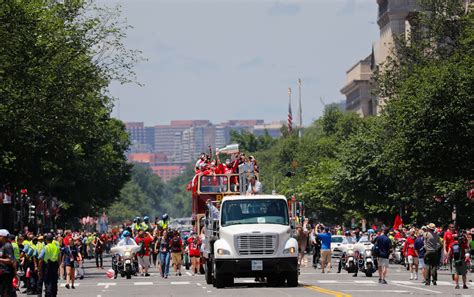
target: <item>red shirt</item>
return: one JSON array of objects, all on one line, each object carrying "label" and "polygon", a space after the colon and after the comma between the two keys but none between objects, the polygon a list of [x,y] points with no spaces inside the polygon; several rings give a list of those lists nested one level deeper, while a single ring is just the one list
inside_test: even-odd
[{"label": "red shirt", "polygon": [[451,231],[447,230],[444,234],[444,239],[443,237],[446,247],[446,248],[448,252],[450,248],[451,250],[454,241],[453,234]]},{"label": "red shirt", "polygon": [[189,237],[187,241],[189,245],[189,256],[200,256],[200,251],[201,239],[198,237]]},{"label": "red shirt", "polygon": [[141,242],[144,242],[144,247],[145,253],[142,255],[146,256],[149,256],[150,254],[150,245],[153,241],[153,239],[151,237],[147,236],[141,237],[137,236],[135,240],[138,245],[140,245]]},{"label": "red shirt", "polygon": [[404,253],[406,256],[410,256],[417,257],[417,255],[415,251],[414,244],[414,239],[410,236],[408,237],[407,238],[404,247]]}]

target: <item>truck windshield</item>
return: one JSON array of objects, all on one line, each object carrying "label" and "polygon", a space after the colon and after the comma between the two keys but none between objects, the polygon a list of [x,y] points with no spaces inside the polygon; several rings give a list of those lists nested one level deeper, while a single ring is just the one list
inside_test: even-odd
[{"label": "truck windshield", "polygon": [[277,199],[246,199],[244,200],[226,201],[222,206],[221,212],[222,212],[221,224],[223,227],[238,224],[274,224],[289,225],[287,205],[285,200]]}]

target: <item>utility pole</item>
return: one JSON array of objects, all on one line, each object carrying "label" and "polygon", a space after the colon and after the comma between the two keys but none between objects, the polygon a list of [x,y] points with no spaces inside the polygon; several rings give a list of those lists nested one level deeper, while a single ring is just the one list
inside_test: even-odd
[{"label": "utility pole", "polygon": [[293,120],[291,106],[291,89],[289,86],[288,91],[289,102],[288,113],[288,117],[287,121],[288,129],[288,133],[291,137],[292,131],[292,122]]}]

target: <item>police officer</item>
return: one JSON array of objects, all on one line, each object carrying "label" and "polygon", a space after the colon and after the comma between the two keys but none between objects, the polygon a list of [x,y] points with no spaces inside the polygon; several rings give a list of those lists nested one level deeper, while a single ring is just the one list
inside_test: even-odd
[{"label": "police officer", "polygon": [[152,227],[150,223],[150,220],[148,216],[146,216],[142,219],[144,219],[144,222],[141,223],[140,228],[144,230],[146,232],[150,232],[152,231]]},{"label": "police officer", "polygon": [[49,233],[46,237],[46,245],[44,250],[43,263],[46,265],[44,277],[45,289],[45,297],[57,297],[59,274],[58,276],[59,264],[59,260],[60,250],[58,246],[53,242],[53,235]]},{"label": "police officer", "polygon": [[38,295],[42,295],[43,281],[44,273],[45,268],[44,265],[40,265],[41,259],[40,260],[40,255],[43,250],[45,247],[44,240],[44,236],[40,236],[38,237],[38,241],[36,244],[36,255],[35,253],[37,272],[37,277],[38,275],[36,286],[36,292]]},{"label": "police officer", "polygon": [[166,213],[162,215],[162,219],[158,222],[157,227],[158,229],[163,230],[167,230],[168,226],[168,221],[169,217],[167,213]]},{"label": "police officer", "polygon": [[141,227],[141,219],[140,217],[136,217],[134,220],[134,223],[132,225],[132,232],[134,237],[138,236],[139,231]]}]

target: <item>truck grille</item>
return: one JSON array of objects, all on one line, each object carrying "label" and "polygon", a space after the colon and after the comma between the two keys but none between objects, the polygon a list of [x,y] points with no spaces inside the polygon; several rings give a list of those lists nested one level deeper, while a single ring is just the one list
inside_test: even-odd
[{"label": "truck grille", "polygon": [[236,249],[239,255],[274,255],[277,245],[277,234],[272,234],[270,235],[243,235],[237,236],[236,245]]}]

